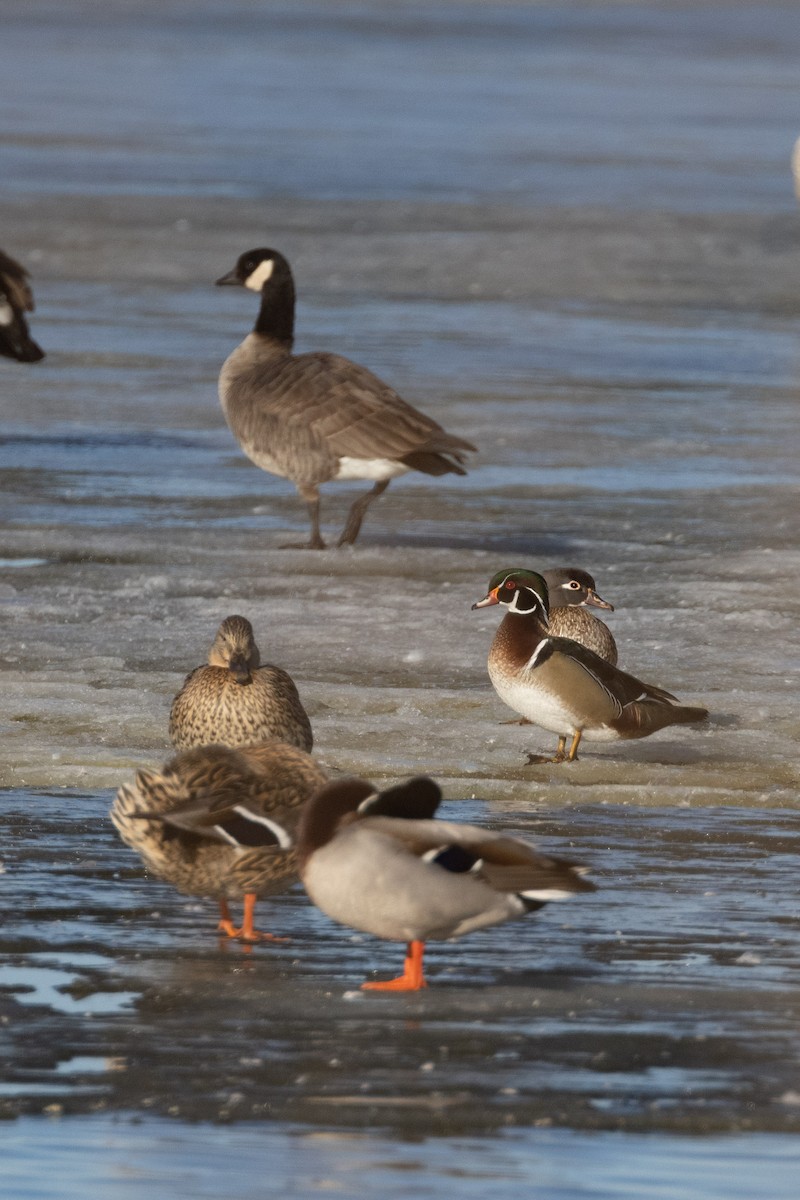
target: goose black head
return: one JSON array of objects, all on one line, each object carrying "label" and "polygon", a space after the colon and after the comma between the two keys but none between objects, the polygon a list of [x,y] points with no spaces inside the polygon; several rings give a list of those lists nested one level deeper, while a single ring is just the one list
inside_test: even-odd
[{"label": "goose black head", "polygon": [[241,254],[234,268],[216,281],[216,286],[243,286],[254,292],[263,293],[266,287],[271,289],[278,285],[291,284],[293,290],[291,269],[287,260],[278,251],[268,248],[257,248]]}]

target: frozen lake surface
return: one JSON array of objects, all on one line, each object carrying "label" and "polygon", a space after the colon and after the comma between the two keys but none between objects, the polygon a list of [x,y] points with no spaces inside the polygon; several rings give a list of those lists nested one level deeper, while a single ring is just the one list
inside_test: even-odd
[{"label": "frozen lake surface", "polygon": [[[0,556],[4,625],[0,768],[4,913],[0,983],[3,1062],[0,1138],[20,1197],[50,1199],[41,1161],[56,1162],[64,1196],[127,1200],[165,1180],[174,1196],[216,1194],[235,1168],[237,1196],[259,1195],[265,1155],[280,1194],[515,1195],[681,1199],[795,1195],[798,1151],[797,679],[800,662],[798,223],[788,163],[796,133],[799,30],[794,6],[717,0],[696,4],[428,4],[33,0],[4,8],[0,61],[6,93],[0,245],[32,269],[37,301],[32,330],[49,355],[33,368],[0,360],[0,464],[6,501]],[[218,947],[209,912],[147,879],[104,819],[114,789],[138,767],[164,761],[168,705],[188,670],[203,661],[219,620],[237,611],[251,618],[264,658],[286,666],[299,685],[324,763],[383,782],[424,770],[442,781],[453,815],[521,833],[590,862],[600,892],[431,954],[431,988],[423,997],[367,998],[353,991],[369,970],[392,971],[399,951],[333,928],[297,894],[276,901],[289,947]],[[328,348],[362,361],[444,425],[480,447],[468,477],[400,479],[372,509],[353,551],[285,552],[278,545],[305,532],[305,509],[291,486],[252,467],[226,430],[215,394],[219,364],[254,322],[254,297],[212,287],[245,248],[261,243],[286,252],[299,283],[298,350]],[[526,766],[526,751],[551,748],[552,735],[509,724],[484,669],[497,614],[469,610],[500,566],[588,568],[618,611],[608,616],[626,669],[712,711],[707,728],[666,730],[642,743],[588,745],[570,767]],[[356,486],[323,489],[323,525],[338,530]]]}]

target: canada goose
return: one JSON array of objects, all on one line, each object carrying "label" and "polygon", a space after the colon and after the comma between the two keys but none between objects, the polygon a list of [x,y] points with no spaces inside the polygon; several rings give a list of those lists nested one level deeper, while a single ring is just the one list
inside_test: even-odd
[{"label": "canada goose", "polygon": [[[645,737],[666,726],[704,721],[708,716],[707,709],[679,705],[675,697],[664,689],[645,683],[615,667],[575,641],[550,635],[548,620],[548,589],[543,577],[526,569],[508,569],[497,572],[490,581],[487,596],[472,605],[473,609],[502,604],[507,611],[489,649],[488,672],[499,698],[531,722],[560,736],[555,757],[529,756],[530,763],[574,761],[582,737],[600,742]],[[573,738],[567,753],[567,737]]]},{"label": "canada goose", "polygon": [[44,358],[44,352],[30,336],[24,313],[34,311],[34,303],[27,272],[21,265],[0,250],[0,355],[24,362],[35,362]]},{"label": "canada goose", "polygon": [[232,615],[221,623],[208,655],[208,665],[198,667],[187,676],[171,707],[169,726],[170,741],[179,749],[214,743],[237,747],[277,738],[309,752],[314,742],[310,723],[293,681],[285,670],[270,664],[260,665],[260,653],[254,637],[251,623],[244,617]]},{"label": "canada goose", "polygon": [[247,456],[262,469],[291,480],[307,504],[310,520],[310,539],[303,548],[324,549],[319,522],[319,485],[332,480],[373,479],[373,489],[352,503],[338,546],[355,543],[369,504],[387,488],[391,479],[412,469],[431,475],[465,474],[462,464],[465,452],[476,450],[472,443],[448,433],[433,420],[408,404],[391,388],[365,368],[341,356],[323,351],[293,356],[295,290],[290,265],[279,252],[263,248],[245,252],[230,272],[216,281],[218,285],[241,285],[261,295],[260,310],[254,329],[224,362],[219,381],[220,400],[228,425]]}]

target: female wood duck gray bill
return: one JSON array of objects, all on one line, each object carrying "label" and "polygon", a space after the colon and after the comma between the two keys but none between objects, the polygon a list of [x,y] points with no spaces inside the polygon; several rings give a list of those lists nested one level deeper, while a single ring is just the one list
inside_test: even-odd
[{"label": "female wood duck gray bill", "polygon": [[[575,760],[581,739],[607,741],[645,737],[666,726],[700,722],[709,716],[705,708],[681,706],[672,694],[618,669],[575,641],[550,635],[548,619],[549,605],[547,584],[540,574],[522,569],[508,569],[497,572],[491,579],[486,597],[472,605],[473,609],[500,604],[508,610],[489,648],[488,670],[493,686],[502,700],[534,724],[559,734],[558,749],[552,758],[530,755],[529,762],[559,762]],[[571,737],[569,752],[565,745]]]},{"label": "female wood duck gray bill", "polygon": [[613,611],[615,606],[598,596],[594,579],[588,572],[578,568],[555,568],[541,572],[549,593],[549,631],[551,635],[569,638],[592,650],[612,665],[616,665],[618,658],[616,643],[608,626],[589,611],[587,606]]},{"label": "female wood duck gray bill", "polygon": [[413,469],[436,477],[447,473],[466,474],[462,465],[465,453],[476,449],[470,442],[450,434],[429,417],[415,409],[367,369],[337,354],[318,352],[293,355],[295,291],[290,265],[279,252],[264,248],[247,251],[217,284],[242,286],[262,296],[254,331],[232,352],[223,365],[219,381],[220,401],[229,426],[245,454],[262,469],[292,481],[308,506],[311,539],[300,548],[324,549],[319,520],[319,486],[331,480],[374,480],[373,489],[352,503],[338,546],[355,543],[369,504],[387,488],[391,479]]},{"label": "female wood duck gray bill", "polygon": [[577,892],[595,891],[593,884],[583,878],[586,868],[573,862],[547,856],[526,842],[476,827],[433,819],[442,795],[437,784],[423,776],[379,793],[370,783],[360,779],[335,780],[316,792],[304,808],[297,831],[297,853],[300,876],[312,901],[333,920],[387,940],[407,943],[404,973],[394,980],[363,983],[362,988],[373,990],[412,991],[426,986],[423,971],[424,942],[435,939],[449,939],[526,915],[552,900],[568,899]]},{"label": "female wood duck gray bill", "polygon": [[0,355],[24,362],[35,362],[44,358],[44,352],[30,336],[25,313],[34,311],[34,303],[27,272],[21,265],[8,255],[0,251]]},{"label": "female wood duck gray bill", "polygon": [[[254,913],[256,898],[288,890],[298,879],[292,838],[303,805],[328,777],[309,755],[297,748],[277,741],[238,749],[213,744],[181,752],[158,771],[138,770],[134,783],[120,787],[109,815],[122,840],[140,855],[148,872],[165,880],[183,893],[217,898],[220,909],[219,931],[247,941],[282,940],[254,929]],[[232,898],[244,899],[243,925],[234,927],[227,902]]]},{"label": "female wood duck gray bill", "polygon": [[181,749],[214,743],[237,747],[277,738],[309,752],[313,744],[312,728],[293,681],[285,670],[271,664],[260,665],[260,654],[250,621],[240,615],[231,615],[221,623],[208,656],[208,665],[198,667],[187,676],[171,707],[169,733],[172,744]]}]

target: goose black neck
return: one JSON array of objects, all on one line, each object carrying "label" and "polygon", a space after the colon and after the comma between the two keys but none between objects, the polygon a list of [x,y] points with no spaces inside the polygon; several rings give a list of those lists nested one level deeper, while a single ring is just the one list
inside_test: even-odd
[{"label": "goose black neck", "polygon": [[295,294],[292,278],[271,279],[262,293],[261,305],[254,329],[255,332],[280,342],[290,349],[294,339]]}]

